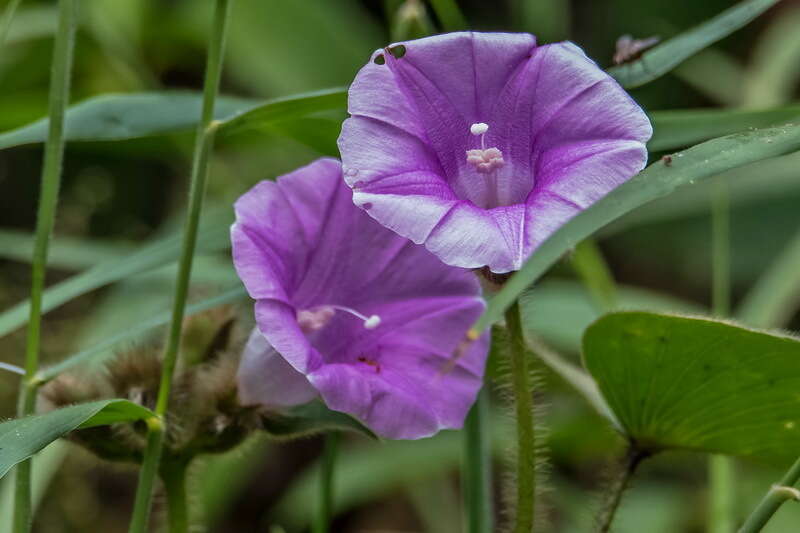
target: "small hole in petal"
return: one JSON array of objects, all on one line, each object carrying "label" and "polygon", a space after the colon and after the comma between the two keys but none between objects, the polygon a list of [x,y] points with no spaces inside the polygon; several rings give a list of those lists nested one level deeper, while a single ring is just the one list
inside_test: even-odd
[{"label": "small hole in petal", "polygon": [[372,203],[368,202],[365,203],[361,205],[362,209],[367,210],[371,209],[373,207]]},{"label": "small hole in petal", "polygon": [[385,58],[381,53],[374,58],[374,63],[380,65],[386,64],[385,63]]},{"label": "small hole in petal", "polygon": [[403,57],[406,53],[406,47],[403,45],[398,45],[389,49],[390,53],[396,58],[398,59]]}]

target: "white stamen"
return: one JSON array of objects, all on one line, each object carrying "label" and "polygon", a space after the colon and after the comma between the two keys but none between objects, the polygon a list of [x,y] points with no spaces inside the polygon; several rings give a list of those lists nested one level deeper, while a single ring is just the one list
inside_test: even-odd
[{"label": "white stamen", "polygon": [[503,154],[498,148],[494,147],[487,148],[485,135],[489,128],[488,124],[484,123],[475,123],[470,126],[470,131],[473,135],[480,136],[481,148],[468,150],[466,151],[467,161],[470,164],[479,172],[485,174],[490,174],[495,170],[504,165]]},{"label": "white stamen", "polygon": [[363,321],[364,328],[371,330],[376,328],[381,324],[381,319],[379,315],[372,315],[368,317],[357,311],[351,308],[343,306],[335,305],[330,305],[330,307],[349,313]]},{"label": "white stamen", "polygon": [[484,134],[488,131],[489,127],[487,123],[475,123],[470,126],[470,132],[475,136]]},{"label": "white stamen", "polygon": [[377,328],[381,322],[381,318],[377,315],[371,315],[364,323],[364,328],[371,330]]}]

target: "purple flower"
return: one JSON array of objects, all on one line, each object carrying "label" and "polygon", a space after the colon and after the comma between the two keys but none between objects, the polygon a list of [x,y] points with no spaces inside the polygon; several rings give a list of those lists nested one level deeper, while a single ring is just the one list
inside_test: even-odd
[{"label": "purple flower", "polygon": [[380,435],[390,438],[422,438],[445,428],[459,428],[480,387],[489,343],[485,337],[459,359],[452,362],[451,355],[484,307],[478,284],[472,273],[444,265],[428,251],[382,227],[353,205],[350,192],[343,182],[340,162],[324,158],[273,182],[263,181],[241,197],[235,205],[236,221],[232,228],[233,258],[237,270],[255,304],[257,328],[246,347],[239,373],[240,397],[246,403],[278,407],[303,403],[320,394],[329,407],[355,416]]},{"label": "purple flower", "polygon": [[355,78],[349,92],[349,118],[345,121],[339,141],[346,183],[353,189],[353,201],[386,227],[425,246],[447,264],[467,268],[487,266],[496,273],[518,270],[534,249],[565,222],[640,171],[646,163],[645,143],[653,133],[647,117],[627,93],[576,46],[568,42],[537,46],[532,34],[464,33],[447,34],[407,42],[376,51]]}]

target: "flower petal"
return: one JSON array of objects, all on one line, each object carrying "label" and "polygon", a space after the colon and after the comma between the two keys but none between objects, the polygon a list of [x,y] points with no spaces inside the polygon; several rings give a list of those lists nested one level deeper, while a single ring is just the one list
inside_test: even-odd
[{"label": "flower petal", "polygon": [[239,399],[243,405],[254,405],[259,404],[272,407],[287,407],[304,404],[315,398],[318,394],[317,390],[310,384],[304,375],[296,370],[268,343],[266,339],[256,328],[252,332],[244,349],[237,376]]},{"label": "flower petal", "polygon": [[[345,121],[339,142],[344,164],[359,175],[345,178],[354,191],[353,200],[381,224],[425,246],[447,264],[469,268],[487,266],[496,273],[516,270],[548,234],[644,168],[647,156],[645,146],[653,131],[645,114],[623,89],[571,42],[536,46],[533,36],[521,34],[454,33],[402,43],[406,52],[401,56],[378,50],[351,86],[349,102],[350,118]],[[502,162],[490,169],[478,168],[467,162],[466,151],[491,147]],[[485,122],[489,126],[480,140],[469,132],[471,123]]]},{"label": "flower petal", "polygon": [[[324,159],[278,179],[277,183],[262,182],[237,202],[237,220],[232,231],[236,268],[255,300],[256,321],[263,340],[255,332],[248,349],[262,353],[265,346],[274,348],[286,365],[275,372],[290,369],[305,376],[331,408],[345,411],[365,421],[376,433],[393,438],[419,438],[461,424],[480,387],[488,345],[480,342],[440,377],[441,371],[484,306],[476,278],[468,271],[443,265],[431,252],[386,229],[353,204],[351,191],[345,185],[338,163]],[[269,369],[265,357],[245,357],[242,378],[248,397],[274,399],[258,387],[264,382],[278,386],[280,382],[260,376]],[[377,315],[377,327],[368,327],[364,318]],[[317,320],[299,322],[297,313]],[[263,208],[271,211],[260,217]]]}]

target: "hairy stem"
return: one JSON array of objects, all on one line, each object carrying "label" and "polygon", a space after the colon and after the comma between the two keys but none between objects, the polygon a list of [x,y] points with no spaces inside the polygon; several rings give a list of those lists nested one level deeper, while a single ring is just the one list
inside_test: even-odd
[{"label": "hairy stem", "polygon": [[[714,178],[712,194],[712,311],[716,317],[727,317],[730,313],[730,206],[728,184],[720,178]],[[735,480],[732,460],[724,456],[711,456],[709,460],[710,505],[708,527],[709,533],[732,533],[734,529],[734,495]]]},{"label": "hairy stem", "polygon": [[324,440],[324,445],[320,475],[319,498],[317,513],[315,517],[313,529],[314,533],[328,533],[330,530],[330,524],[332,519],[332,515],[334,494],[333,490],[335,465],[339,445],[340,433],[335,430],[326,434]]},{"label": "hairy stem", "polygon": [[[162,420],[167,411],[174,372],[180,346],[181,334],[199,223],[209,170],[208,165],[217,127],[213,119],[214,108],[219,86],[227,25],[230,11],[231,0],[217,0],[212,31],[209,44],[204,86],[202,116],[197,129],[189,195],[189,201],[176,282],[171,320],[163,360],[163,368],[155,412]],[[154,481],[157,472],[163,445],[163,428],[153,429],[158,425],[152,424],[144,455],[144,462],[140,476],[130,533],[143,533],[147,528]]]},{"label": "hairy stem", "polygon": [[[69,96],[78,3],[74,0],[60,0],[58,26],[54,43],[49,98],[49,130],[45,148],[32,265],[32,276],[29,318],[27,332],[25,362],[25,377],[21,383],[18,416],[30,415],[35,409],[36,392],[39,382],[35,377],[39,366],[42,304],[49,244],[54,222],[60,185],[64,145],[64,116]],[[24,533],[30,530],[32,522],[31,487],[31,460],[26,460],[17,467],[16,478],[13,530],[17,533]]]},{"label": "hairy stem", "polygon": [[648,454],[631,447],[626,454],[618,476],[613,482],[608,491],[608,498],[600,516],[598,524],[598,533],[604,533],[609,532],[623,495],[627,488],[635,472],[642,460],[646,458]]},{"label": "hairy stem", "polygon": [[464,427],[464,443],[463,486],[467,533],[490,533],[492,529],[491,452],[490,447],[490,437],[488,429],[489,401],[487,390],[482,390],[479,394],[466,419]]},{"label": "hairy stem", "polygon": [[793,488],[800,478],[800,458],[798,458],[786,473],[777,485],[772,486],[748,517],[743,525],[739,530],[739,533],[756,533],[762,530],[762,529],[784,502],[791,499],[800,499],[800,492]]},{"label": "hairy stem", "polygon": [[517,461],[515,533],[530,533],[533,529],[535,521],[536,481],[536,454],[533,385],[528,368],[525,343],[523,335],[520,312],[518,302],[515,301],[509,308],[505,315],[510,337],[511,378],[514,397],[517,429]]}]

